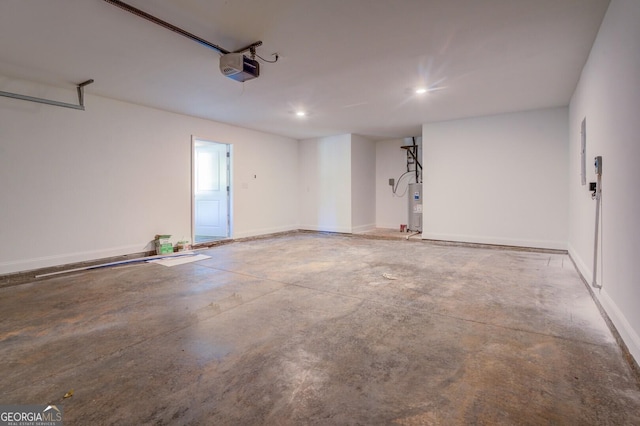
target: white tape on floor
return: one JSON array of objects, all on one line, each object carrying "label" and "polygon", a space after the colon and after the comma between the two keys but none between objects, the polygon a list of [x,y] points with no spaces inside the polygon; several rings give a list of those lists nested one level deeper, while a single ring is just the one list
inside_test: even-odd
[{"label": "white tape on floor", "polygon": [[192,256],[187,256],[175,258],[168,258],[166,259],[152,260],[148,262],[158,264],[169,267],[198,261],[210,258],[211,257],[206,255],[200,254]]}]

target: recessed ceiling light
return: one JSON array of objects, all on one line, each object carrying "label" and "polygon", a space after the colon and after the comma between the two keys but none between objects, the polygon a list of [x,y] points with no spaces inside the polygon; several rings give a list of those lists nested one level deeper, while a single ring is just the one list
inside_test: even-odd
[{"label": "recessed ceiling light", "polygon": [[295,116],[302,117],[306,116],[306,112],[304,111],[297,111],[295,114],[297,115]]},{"label": "recessed ceiling light", "polygon": [[427,92],[428,90],[426,89],[428,88],[420,87],[415,90],[416,95],[417,94],[423,94]]}]

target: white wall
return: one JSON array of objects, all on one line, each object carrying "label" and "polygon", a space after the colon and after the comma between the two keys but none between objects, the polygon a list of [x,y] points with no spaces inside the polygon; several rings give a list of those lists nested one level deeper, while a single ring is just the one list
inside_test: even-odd
[{"label": "white wall", "polygon": [[[229,135],[228,139],[237,141],[233,144],[234,208],[234,228],[233,237],[244,237],[298,229],[298,182],[298,142],[291,139],[233,127],[234,132],[243,131],[238,136]],[[221,134],[218,129],[215,134]]]},{"label": "white wall", "polygon": [[351,226],[354,233],[367,231],[375,228],[376,220],[376,143],[364,137],[357,135],[352,135],[351,140],[351,203],[352,217]]},{"label": "white wall", "polygon": [[640,300],[640,191],[637,186],[640,182],[640,127],[638,117],[640,108],[640,4],[637,0],[613,0],[608,9],[570,105],[570,205],[569,252],[583,275],[588,281],[592,280],[595,221],[595,203],[586,187],[580,185],[580,124],[583,118],[587,118],[587,181],[595,181],[593,158],[599,154],[603,157],[601,228],[597,280],[602,287],[596,294],[636,360],[640,363],[640,310],[637,305]]},{"label": "white wall", "polygon": [[303,140],[299,142],[299,154],[298,158],[299,176],[298,182],[299,206],[299,217],[300,229],[351,233],[351,134],[345,134],[331,137]]},{"label": "white wall", "polygon": [[568,108],[549,109],[443,122],[423,125],[423,195],[424,201],[423,238],[430,239],[561,249],[566,249],[567,234],[568,182]]},{"label": "white wall", "polygon": [[[0,236],[0,274],[148,250],[155,233],[170,233],[177,239],[189,238],[191,231],[191,135],[213,141],[233,144],[234,156],[234,236],[254,235],[297,228],[297,202],[291,195],[297,192],[297,142],[293,140],[90,95],[85,96],[85,112],[0,97]],[[13,86],[2,90],[23,93],[30,90],[37,96],[58,98],[56,91],[26,83],[18,87]],[[249,182],[245,190],[240,187],[239,182]],[[255,173],[258,179],[248,180]]]},{"label": "white wall", "polygon": [[408,220],[408,201],[406,193],[408,184],[415,181],[413,173],[405,176],[398,185],[397,194],[393,194],[392,187],[387,183],[391,177],[397,182],[399,177],[406,171],[406,151],[400,148],[404,143],[404,139],[395,139],[393,140],[378,141],[376,144],[376,227],[380,228],[399,229],[399,224],[406,224]]}]

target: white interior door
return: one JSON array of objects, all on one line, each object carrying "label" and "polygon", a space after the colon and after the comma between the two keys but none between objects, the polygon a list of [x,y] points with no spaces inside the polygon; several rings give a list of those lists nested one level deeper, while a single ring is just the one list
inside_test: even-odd
[{"label": "white interior door", "polygon": [[229,145],[205,141],[195,139],[193,143],[193,227],[195,243],[209,241],[229,237],[229,196],[230,192],[229,171]]}]

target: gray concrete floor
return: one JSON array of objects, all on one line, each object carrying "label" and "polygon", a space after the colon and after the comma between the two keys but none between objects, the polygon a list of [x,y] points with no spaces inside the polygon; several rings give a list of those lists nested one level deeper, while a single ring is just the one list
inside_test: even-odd
[{"label": "gray concrete floor", "polygon": [[[109,268],[66,275],[0,289],[0,404],[58,404],[64,407],[65,425],[118,424],[286,425],[290,424],[505,425],[640,425],[640,388],[632,371],[567,255],[469,247],[455,247],[419,242],[334,235],[297,233],[277,237],[225,244],[203,252],[212,258],[170,268],[153,264]],[[63,395],[73,389],[73,396],[64,400]]]},{"label": "gray concrete floor", "polygon": [[420,233],[414,232],[402,232],[398,229],[377,228],[370,230],[357,234],[358,236],[378,238],[381,239],[392,239],[401,240],[403,239],[413,241],[421,241],[422,238]]}]

